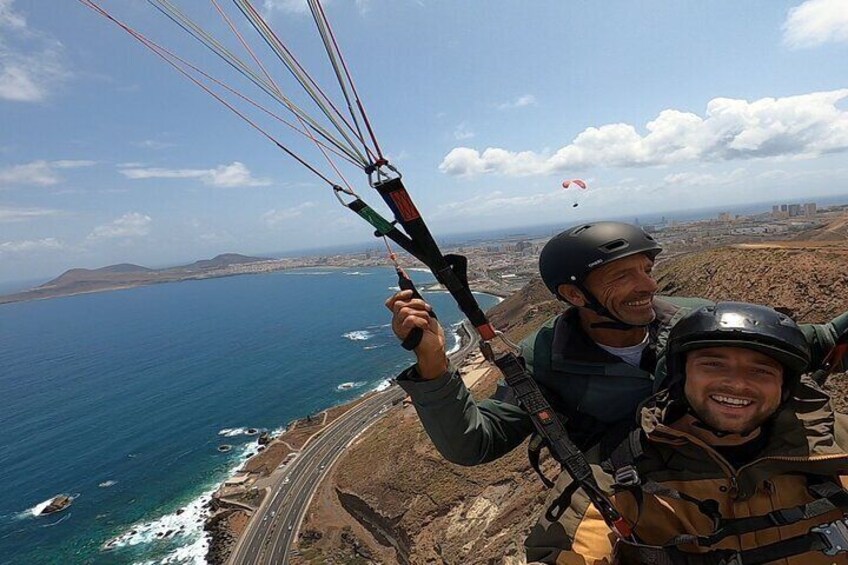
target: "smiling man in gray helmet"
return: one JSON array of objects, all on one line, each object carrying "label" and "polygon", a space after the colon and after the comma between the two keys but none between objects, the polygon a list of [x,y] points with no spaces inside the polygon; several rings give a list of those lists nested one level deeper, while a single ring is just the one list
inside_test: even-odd
[{"label": "smiling man in gray helmet", "polygon": [[[545,284],[558,299],[571,305],[564,313],[552,319],[521,343],[525,364],[553,408],[560,415],[572,440],[581,448],[589,447],[614,429],[628,427],[634,419],[640,403],[659,389],[665,375],[664,350],[670,328],[687,312],[712,303],[703,299],[656,296],[657,285],[651,273],[655,258],[663,250],[656,240],[637,226],[618,222],[596,222],[577,225],[550,239],[540,255],[540,273]],[[450,461],[464,466],[490,462],[515,448],[534,432],[533,423],[504,386],[494,398],[477,402],[470,396],[457,372],[450,367],[445,351],[444,333],[438,322],[428,314],[430,306],[405,290],[392,296],[385,304],[393,313],[392,328],[402,341],[414,327],[424,330],[422,340],[414,350],[418,362],[398,376],[398,383],[408,392],[424,426],[439,452]],[[848,323],[848,313],[827,325],[803,327],[815,363],[819,363]],[[530,445],[530,456],[536,470],[541,442],[534,438]]]}]

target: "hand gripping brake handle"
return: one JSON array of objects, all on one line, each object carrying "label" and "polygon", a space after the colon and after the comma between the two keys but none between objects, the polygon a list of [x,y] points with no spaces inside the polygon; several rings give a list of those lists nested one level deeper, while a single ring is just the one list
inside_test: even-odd
[{"label": "hand gripping brake handle", "polygon": [[[401,344],[403,348],[412,351],[419,345],[423,337],[423,329],[416,327],[411,330]],[[397,271],[399,288],[402,290],[411,290],[413,294],[413,298],[423,299],[411,279],[402,269],[398,268]],[[433,319],[437,319],[435,312],[431,310],[429,314]]]}]

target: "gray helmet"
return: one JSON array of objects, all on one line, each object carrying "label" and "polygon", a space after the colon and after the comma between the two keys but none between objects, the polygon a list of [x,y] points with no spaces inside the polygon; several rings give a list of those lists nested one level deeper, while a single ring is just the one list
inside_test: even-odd
[{"label": "gray helmet", "polygon": [[769,307],[741,302],[722,302],[712,306],[706,306],[689,313],[673,326],[669,334],[667,350],[667,367],[670,386],[682,383],[685,378],[685,354],[696,349],[727,346],[744,348],[758,351],[780,362],[784,368],[783,390],[790,392],[796,387],[802,374],[807,371],[810,360],[809,346],[802,331],[791,318]]},{"label": "gray helmet", "polygon": [[620,222],[603,221],[581,224],[570,228],[553,237],[544,247],[540,255],[539,266],[541,277],[551,292],[561,299],[557,289],[562,284],[574,284],[582,289],[584,280],[592,270],[618,259],[638,254],[647,254],[652,260],[663,250],[657,241],[638,226]]}]

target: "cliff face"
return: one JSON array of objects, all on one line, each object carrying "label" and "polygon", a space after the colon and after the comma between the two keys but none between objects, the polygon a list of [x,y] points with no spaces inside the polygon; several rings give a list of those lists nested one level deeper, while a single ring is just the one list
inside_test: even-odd
[{"label": "cliff face", "polygon": [[[412,407],[390,413],[343,456],[315,498],[301,533],[299,563],[524,563],[522,541],[542,509],[545,490],[527,463],[525,445],[494,463],[468,468],[447,463],[436,451],[423,430]],[[759,302],[790,310],[799,321],[822,322],[848,309],[848,243],[798,241],[723,248],[676,258],[657,268],[661,293]],[[520,339],[561,308],[538,280],[494,308],[490,314],[497,327],[504,328],[513,340]],[[837,408],[846,409],[846,378],[844,374],[832,376],[829,386]],[[491,372],[471,390],[478,399],[492,394],[498,376]],[[548,460],[548,475],[554,473]],[[363,558],[362,546],[369,549]]]}]

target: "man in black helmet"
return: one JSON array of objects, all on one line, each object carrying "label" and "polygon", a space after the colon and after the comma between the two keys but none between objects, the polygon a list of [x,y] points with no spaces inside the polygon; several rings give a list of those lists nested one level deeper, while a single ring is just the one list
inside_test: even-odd
[{"label": "man in black helmet", "polygon": [[[655,296],[657,285],[651,275],[652,263],[662,249],[654,239],[637,226],[618,222],[597,222],[577,225],[550,239],[540,255],[540,271],[546,286],[561,300],[574,306],[546,323],[522,343],[522,353],[528,369],[557,413],[561,415],[571,439],[581,448],[590,447],[613,428],[630,426],[639,404],[659,388],[664,376],[663,352],[669,330],[687,311],[711,303],[701,299]],[[415,327],[423,329],[422,342],[414,349],[418,363],[398,376],[398,382],[408,393],[432,441],[446,459],[457,464],[474,465],[494,460],[521,444],[535,430],[529,417],[517,404],[505,387],[492,399],[474,402],[456,372],[450,369],[444,348],[444,334],[438,322],[428,315],[429,306],[420,299],[413,299],[410,291],[402,291],[385,303],[393,313],[392,327],[401,340]],[[811,326],[805,329],[820,362],[820,350],[828,350],[838,332],[829,326]],[[535,437],[530,446],[532,463],[537,466],[540,443]],[[842,322],[848,328],[848,314]]]},{"label": "man in black helmet", "polygon": [[575,564],[642,563],[677,565],[749,565],[774,562],[792,564],[848,563],[848,495],[843,487],[848,471],[848,417],[833,412],[827,395],[810,380],[800,378],[809,369],[810,351],[806,336],[790,318],[764,306],[728,302],[697,309],[681,319],[670,332],[668,350],[669,388],[650,398],[641,409],[641,423],[624,441],[610,449],[595,448],[587,457],[599,463],[594,470],[598,483],[633,531],[624,539],[613,532],[590,504],[583,490],[574,486],[568,476],[562,473],[547,502],[549,507],[525,541],[528,561]]}]

